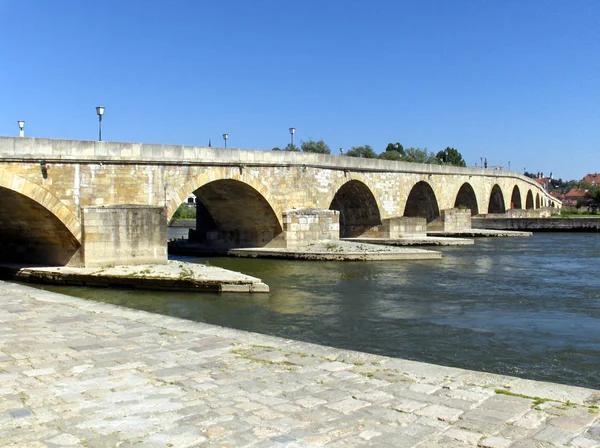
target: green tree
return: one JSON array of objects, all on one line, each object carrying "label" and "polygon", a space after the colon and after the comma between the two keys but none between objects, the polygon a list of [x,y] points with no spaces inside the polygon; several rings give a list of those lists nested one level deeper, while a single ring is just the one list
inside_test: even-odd
[{"label": "green tree", "polygon": [[395,143],[389,143],[386,147],[385,152],[396,152],[400,154],[401,155],[405,155],[405,151],[403,146],[401,143],[397,142]]},{"label": "green tree", "polygon": [[581,202],[577,204],[577,208],[582,206],[587,207],[589,212],[596,214],[600,206],[600,188],[598,185],[586,183],[582,182],[581,187],[583,189],[585,189],[585,198]]},{"label": "green tree", "polygon": [[304,152],[324,154],[331,154],[331,151],[328,145],[322,140],[317,141],[309,140],[301,143],[301,150]]},{"label": "green tree", "polygon": [[380,159],[387,160],[400,161],[405,160],[404,154],[399,152],[399,151],[394,150],[390,150],[390,151],[386,150],[386,151],[382,153],[377,157]]},{"label": "green tree", "polygon": [[409,162],[431,164],[439,164],[434,154],[426,149],[423,149],[410,147],[410,148],[405,149],[405,160]]},{"label": "green tree", "polygon": [[195,219],[196,217],[196,206],[192,204],[182,203],[173,215],[172,220],[176,220]]},{"label": "green tree", "polygon": [[276,147],[272,148],[272,151],[290,151],[299,152],[300,150],[297,146],[293,145],[290,142],[285,148],[281,149],[280,147]]},{"label": "green tree", "polygon": [[356,146],[347,151],[346,155],[351,157],[368,158],[377,158],[377,155],[371,146],[367,145],[362,146]]},{"label": "green tree", "polygon": [[439,151],[435,156],[440,164],[449,165],[455,166],[466,167],[466,163],[463,158],[459,151],[454,148],[450,147],[446,147],[443,151]]}]

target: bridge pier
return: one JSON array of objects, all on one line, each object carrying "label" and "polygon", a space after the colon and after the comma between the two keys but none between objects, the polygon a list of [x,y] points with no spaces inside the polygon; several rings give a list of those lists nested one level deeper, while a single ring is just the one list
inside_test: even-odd
[{"label": "bridge pier", "polygon": [[396,239],[411,237],[425,237],[427,234],[427,227],[426,218],[416,217],[406,217],[395,217],[383,219],[381,225],[372,227],[359,236],[365,238],[373,238]]},{"label": "bridge pier", "polygon": [[326,240],[333,241],[339,240],[340,226],[339,222],[340,214],[338,210],[330,210],[307,208],[301,208],[282,212],[283,224],[283,232],[268,245],[268,247],[283,247],[288,248],[304,246],[313,242]]},{"label": "bridge pier", "polygon": [[82,211],[83,235],[81,252],[81,262],[84,267],[102,267],[120,265],[161,264],[167,264],[167,230],[166,211],[164,207],[133,205],[113,205],[97,207],[84,207]]},{"label": "bridge pier", "polygon": [[472,229],[471,222],[471,210],[467,209],[456,209],[447,209],[441,210],[440,217],[428,225],[427,228],[430,231],[450,232],[468,229]]}]

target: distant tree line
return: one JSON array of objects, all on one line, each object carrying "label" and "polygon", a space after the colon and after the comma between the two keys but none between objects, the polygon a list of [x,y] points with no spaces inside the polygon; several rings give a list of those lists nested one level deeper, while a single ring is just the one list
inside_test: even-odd
[{"label": "distant tree line", "polygon": [[[357,146],[353,146],[344,153],[340,148],[341,155],[352,157],[377,159],[430,164],[448,165],[465,167],[466,163],[458,150],[452,147],[448,147],[434,154],[426,149],[416,148],[411,147],[405,148],[400,142],[389,143],[381,154],[377,154],[373,148],[369,145]],[[301,142],[300,148],[290,143],[285,148],[273,147],[273,151],[299,151],[311,153],[328,154],[332,154],[329,147],[323,140],[310,140]]]}]

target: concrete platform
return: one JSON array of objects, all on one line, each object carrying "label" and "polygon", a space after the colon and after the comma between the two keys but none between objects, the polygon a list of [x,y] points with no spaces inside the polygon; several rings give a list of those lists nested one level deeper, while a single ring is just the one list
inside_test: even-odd
[{"label": "concrete platform", "polygon": [[4,447],[34,448],[51,447],[117,447],[187,448],[203,446],[254,447],[347,447],[364,446],[387,447],[600,447],[600,391],[458,369],[338,349],[225,328],[61,295],[0,281],[0,441]]},{"label": "concrete platform", "polygon": [[228,255],[243,257],[255,257],[286,259],[328,261],[361,261],[384,260],[408,260],[441,259],[442,253],[434,251],[419,249],[411,249],[341,240],[339,241],[325,241],[294,248],[259,248],[233,249],[228,251]]},{"label": "concrete platform", "polygon": [[142,289],[186,291],[268,293],[270,288],[259,279],[251,276],[217,267],[178,261],[170,261],[166,264],[158,265],[146,265],[122,266],[103,268],[88,268],[27,266],[12,264],[0,264],[0,271],[4,278],[13,278],[21,281],[54,284],[121,287]]},{"label": "concrete platform", "polygon": [[528,237],[532,236],[532,232],[526,231],[497,230],[489,229],[465,229],[450,232],[438,231],[428,231],[428,236],[437,237]]},{"label": "concrete platform", "polygon": [[410,237],[397,239],[381,238],[345,238],[341,241],[386,245],[397,246],[444,246],[467,245],[473,245],[475,240],[468,238],[440,237],[434,236],[426,236],[424,237]]}]

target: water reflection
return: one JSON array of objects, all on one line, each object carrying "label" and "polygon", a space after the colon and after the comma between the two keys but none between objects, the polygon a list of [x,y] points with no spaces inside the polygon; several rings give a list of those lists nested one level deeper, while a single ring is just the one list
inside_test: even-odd
[{"label": "water reflection", "polygon": [[597,255],[600,249],[600,234],[537,234],[532,238],[506,239],[494,238],[477,240],[475,246],[445,247],[443,260],[387,262],[315,262],[217,258],[195,260],[261,277],[271,288],[271,293],[265,295],[180,293],[102,290],[79,288],[53,288],[84,297],[215,324],[345,348],[454,366],[598,388],[600,381],[600,278],[597,274]]}]

